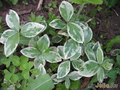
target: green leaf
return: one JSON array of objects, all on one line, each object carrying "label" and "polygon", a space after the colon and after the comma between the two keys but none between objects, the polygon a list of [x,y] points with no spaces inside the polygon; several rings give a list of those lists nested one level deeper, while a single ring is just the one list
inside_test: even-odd
[{"label": "green leaf", "polygon": [[58,19],[55,19],[49,23],[50,26],[56,29],[63,29],[67,26],[66,25],[62,20]]},{"label": "green leaf", "polygon": [[29,76],[29,70],[24,70],[22,71],[22,75],[25,79],[29,79],[30,74]]},{"label": "green leaf", "polygon": [[46,70],[42,64],[41,63],[38,67],[38,75],[35,76],[38,77],[42,75],[46,74]]},{"label": "green leaf", "polygon": [[20,55],[20,63],[23,64],[27,63],[28,61],[28,57],[22,55],[21,57]]},{"label": "green leaf", "polygon": [[11,10],[10,9],[9,14],[6,15],[6,22],[9,27],[13,30],[17,31],[18,33],[19,29],[19,26],[20,22],[18,14],[13,10]]},{"label": "green leaf", "polygon": [[70,89],[78,89],[79,88],[81,84],[80,80],[76,80],[78,81],[71,81]]},{"label": "green leaf", "polygon": [[37,68],[39,68],[37,67],[41,64],[45,66],[46,63],[44,57],[41,55],[37,57],[34,59],[34,67]]},{"label": "green leaf", "polygon": [[28,45],[28,44],[30,40],[30,38],[27,38],[23,36],[22,37],[21,35],[19,44]]},{"label": "green leaf", "polygon": [[18,3],[18,0],[11,0],[12,4],[15,5]]},{"label": "green leaf", "polygon": [[116,59],[118,64],[120,65],[120,55],[117,55]]},{"label": "green leaf", "polygon": [[65,55],[64,59],[68,59],[75,55],[79,49],[79,44],[73,40],[71,39],[69,40],[66,42],[65,42],[63,51],[64,53],[64,57]]},{"label": "green leaf", "polygon": [[29,69],[29,70],[33,67],[34,63],[35,62],[28,62],[27,65],[27,69]]},{"label": "green leaf", "polygon": [[85,54],[86,54],[88,59],[91,60],[96,60],[95,52],[93,50],[91,46],[92,46],[92,43],[88,43],[85,47]]},{"label": "green leaf", "polygon": [[26,37],[30,38],[34,37],[45,30],[45,26],[41,24],[34,22],[30,22],[26,24],[22,27],[21,32],[21,34]]},{"label": "green leaf", "polygon": [[18,81],[19,79],[18,75],[16,74],[14,74],[12,75],[10,80],[14,83]]},{"label": "green leaf", "polygon": [[6,68],[4,71],[5,75],[6,76],[4,76],[6,80],[10,80],[10,78],[12,75]]},{"label": "green leaf", "polygon": [[52,90],[54,87],[54,85],[49,75],[48,74],[44,74],[46,75],[43,75],[39,77],[29,84],[28,87],[24,90]]},{"label": "green leaf", "polygon": [[11,73],[15,73],[16,68],[14,67],[16,66],[10,66],[9,68]]},{"label": "green leaf", "polygon": [[68,1],[79,4],[89,3],[96,4],[102,4],[104,2],[101,0],[68,0]]},{"label": "green leaf", "polygon": [[72,66],[77,70],[78,70],[83,66],[84,62],[83,60],[79,59],[77,60],[72,60]]},{"label": "green leaf", "polygon": [[104,55],[103,57],[103,52],[101,48],[102,47],[98,47],[96,54],[98,63],[101,64],[103,63]]},{"label": "green leaf", "polygon": [[44,53],[43,55],[45,60],[51,63],[56,63],[61,61],[61,60],[60,56],[55,52],[51,51],[48,53]]},{"label": "green leaf", "polygon": [[48,48],[50,46],[50,42],[49,38],[47,34],[46,34],[40,38],[37,43],[37,45],[38,49],[42,52],[45,52]]},{"label": "green leaf", "polygon": [[70,87],[70,80],[67,76],[65,80],[65,85],[67,89]]},{"label": "green leaf", "polygon": [[19,66],[20,64],[20,58],[17,56],[11,56],[10,59],[11,60],[13,65],[15,66]]},{"label": "green leaf", "polygon": [[58,68],[57,73],[57,78],[63,78],[64,77],[69,73],[70,69],[70,61],[65,61],[61,63]]},{"label": "green leaf", "polygon": [[83,29],[77,24],[71,22],[67,24],[67,31],[70,37],[74,40],[79,43],[83,43],[84,41],[84,36]]},{"label": "green leaf", "polygon": [[108,59],[104,60],[104,62],[102,64],[103,68],[106,70],[111,70],[113,65],[114,64],[110,63],[110,59]]},{"label": "green leaf", "polygon": [[70,73],[69,72],[68,76],[71,80],[75,81],[80,79],[81,78],[82,78],[81,74],[80,76],[78,71],[74,71]]},{"label": "green leaf", "polygon": [[24,56],[31,58],[33,58],[37,57],[41,54],[36,48],[32,47],[29,47],[22,49],[21,52]]},{"label": "green leaf", "polygon": [[5,44],[4,45],[4,52],[6,56],[7,57],[13,53],[17,47],[19,42],[19,33],[16,33],[14,34],[6,40]]},{"label": "green leaf", "polygon": [[101,67],[99,67],[97,74],[97,78],[100,83],[102,83],[104,79],[105,75],[104,74],[104,69]]},{"label": "green leaf", "polygon": [[9,29],[5,31],[4,31],[1,36],[0,41],[0,42],[4,44],[8,38],[15,34],[16,32],[13,30]]},{"label": "green leaf", "polygon": [[117,71],[114,69],[113,69],[106,75],[110,78],[115,79],[117,78]]},{"label": "green leaf", "polygon": [[81,69],[79,70],[79,74],[82,76],[86,77],[90,77],[96,74],[98,70],[99,67],[97,62],[93,60],[88,60],[90,61],[86,61]]},{"label": "green leaf", "polygon": [[1,62],[7,66],[5,67],[9,67],[11,61],[9,60],[11,59],[1,59]]},{"label": "green leaf", "polygon": [[59,11],[62,17],[68,22],[71,18],[73,15],[74,11],[73,7],[70,3],[66,1],[62,1],[62,2],[59,7]]}]

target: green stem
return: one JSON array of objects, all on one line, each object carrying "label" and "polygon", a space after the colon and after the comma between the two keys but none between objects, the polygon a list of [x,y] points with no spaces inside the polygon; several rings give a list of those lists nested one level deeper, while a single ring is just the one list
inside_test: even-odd
[{"label": "green stem", "polygon": [[78,17],[82,11],[84,7],[85,3],[83,4],[79,7],[79,10],[75,18],[75,22],[78,18]]}]

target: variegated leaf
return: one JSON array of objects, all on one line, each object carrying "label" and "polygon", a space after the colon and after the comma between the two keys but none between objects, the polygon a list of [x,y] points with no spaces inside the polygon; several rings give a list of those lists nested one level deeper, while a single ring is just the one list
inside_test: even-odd
[{"label": "variegated leaf", "polygon": [[60,56],[55,52],[51,51],[48,53],[43,53],[43,56],[45,60],[51,63],[56,63],[61,61],[61,60]]},{"label": "variegated leaf", "polygon": [[104,79],[105,75],[104,73],[104,69],[101,67],[99,67],[97,74],[97,78],[100,83],[102,83]]},{"label": "variegated leaf", "polygon": [[67,41],[64,45],[63,51],[65,56],[64,59],[68,59],[75,55],[79,49],[79,44],[73,40],[71,39]]},{"label": "variegated leaf", "polygon": [[70,87],[70,80],[67,76],[65,79],[65,85],[67,89]]},{"label": "variegated leaf", "polygon": [[56,29],[62,29],[66,27],[66,25],[63,21],[59,19],[56,19],[52,21],[49,23],[50,26]]},{"label": "variegated leaf", "polygon": [[62,1],[62,2],[59,7],[59,11],[61,15],[67,22],[72,18],[74,11],[73,7],[70,3],[66,1]]},{"label": "variegated leaf", "polygon": [[18,33],[19,29],[19,26],[20,22],[18,14],[13,10],[11,10],[10,9],[9,14],[6,15],[6,22],[9,27],[13,30],[17,31]]},{"label": "variegated leaf", "polygon": [[81,69],[79,70],[79,74],[82,76],[86,77],[90,77],[96,74],[98,70],[99,66],[97,62],[93,60],[88,60],[90,61],[86,61]]},{"label": "variegated leaf", "polygon": [[81,78],[82,78],[81,74],[80,76],[78,71],[74,71],[70,73],[69,73],[68,77],[72,80],[74,80],[75,81],[80,79]]},{"label": "variegated leaf", "polygon": [[46,70],[42,64],[41,63],[38,67],[38,75],[36,75],[37,78],[42,75],[46,74]]},{"label": "variegated leaf", "polygon": [[42,52],[46,51],[50,45],[50,41],[48,35],[46,34],[40,38],[37,43],[37,45],[38,49]]},{"label": "variegated leaf", "polygon": [[74,40],[79,43],[83,43],[84,41],[84,36],[83,29],[77,24],[71,22],[67,24],[67,31],[70,37]]},{"label": "variegated leaf", "polygon": [[1,36],[0,41],[0,42],[4,44],[8,38],[15,34],[16,32],[16,31],[9,29],[5,31],[4,31]]},{"label": "variegated leaf", "polygon": [[46,62],[42,55],[39,56],[34,59],[34,67],[37,68],[39,68],[37,67],[41,64],[45,66]]},{"label": "variegated leaf", "polygon": [[30,38],[34,37],[45,30],[45,26],[41,24],[34,22],[30,22],[26,24],[22,27],[21,32],[21,34],[26,37]]},{"label": "variegated leaf", "polygon": [[72,65],[76,70],[80,70],[80,67],[81,69],[84,63],[84,61],[80,59],[76,60],[74,60],[72,61]]},{"label": "variegated leaf", "polygon": [[35,58],[39,56],[40,55],[42,54],[39,52],[40,51],[33,47],[28,47],[23,49],[22,48],[21,53],[25,56],[31,58]]},{"label": "variegated leaf", "polygon": [[57,78],[62,78],[66,76],[67,76],[68,72],[69,74],[70,68],[70,61],[65,61],[61,63],[58,68],[57,73]]},{"label": "variegated leaf", "polygon": [[58,46],[57,49],[57,51],[60,57],[64,59],[65,52],[64,54],[63,49],[65,47],[62,46]]},{"label": "variegated leaf", "polygon": [[14,33],[11,37],[7,37],[9,38],[5,41],[4,48],[4,52],[6,56],[7,57],[13,53],[17,47],[19,42],[19,33]]},{"label": "variegated leaf", "polygon": [[98,63],[100,64],[104,63],[103,62],[104,57],[103,52],[101,48],[102,47],[98,47],[96,54]]}]

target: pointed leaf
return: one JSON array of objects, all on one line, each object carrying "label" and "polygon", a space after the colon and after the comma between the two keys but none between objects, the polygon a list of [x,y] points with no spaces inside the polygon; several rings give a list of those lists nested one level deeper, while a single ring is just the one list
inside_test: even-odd
[{"label": "pointed leaf", "polygon": [[6,40],[4,47],[4,52],[6,56],[7,57],[13,53],[17,47],[19,42],[19,33],[16,33],[14,34]]},{"label": "pointed leaf", "polygon": [[102,64],[103,68],[106,70],[111,70],[113,65],[114,64],[110,63],[110,59],[108,59],[104,60],[104,62]]},{"label": "pointed leaf", "polygon": [[63,49],[65,57],[64,58],[64,59],[68,59],[75,55],[79,49],[79,44],[73,40],[71,39],[67,41],[64,45],[64,49]]},{"label": "pointed leaf", "polygon": [[56,19],[52,21],[49,23],[50,26],[56,29],[62,29],[66,27],[66,25],[63,21],[59,19]]},{"label": "pointed leaf", "polygon": [[34,22],[30,22],[26,24],[22,27],[21,32],[21,34],[26,37],[30,38],[34,37],[45,30],[45,26],[41,24]]},{"label": "pointed leaf", "polygon": [[74,40],[79,43],[83,43],[84,41],[84,34],[82,28],[77,24],[70,22],[72,23],[68,23],[67,26],[67,31],[70,37]]},{"label": "pointed leaf", "polygon": [[63,58],[64,58],[64,54],[63,49],[65,47],[61,46],[58,46],[57,49],[57,51],[60,57]]},{"label": "pointed leaf", "polygon": [[88,28],[84,29],[84,43],[86,44],[92,39],[93,35],[92,31],[90,27],[86,27]]},{"label": "pointed leaf", "polygon": [[67,89],[70,87],[70,80],[67,76],[65,80],[65,85]]},{"label": "pointed leaf", "polygon": [[97,74],[97,78],[100,83],[102,83],[104,79],[104,75],[105,77],[104,72],[104,71],[102,67],[99,67]]},{"label": "pointed leaf", "polygon": [[92,48],[92,44],[90,43],[86,45],[85,48],[85,53],[87,56],[89,60],[96,60],[96,57],[94,52]]},{"label": "pointed leaf", "polygon": [[43,75],[34,80],[34,81],[30,83],[26,89],[27,90],[52,90],[54,87],[54,85],[49,75],[48,74],[44,74],[46,75]]},{"label": "pointed leaf", "polygon": [[72,80],[74,80],[75,81],[80,79],[81,78],[82,78],[81,74],[80,76],[78,71],[74,71],[70,73],[69,73],[68,77]]},{"label": "pointed leaf", "polygon": [[51,51],[48,53],[44,53],[43,55],[45,60],[51,63],[56,63],[61,61],[61,60],[60,56],[55,52]]},{"label": "pointed leaf", "polygon": [[48,35],[46,34],[40,38],[37,43],[37,45],[38,49],[42,52],[46,51],[50,45],[50,41]]},{"label": "pointed leaf", "polygon": [[19,31],[19,26],[20,22],[18,14],[13,10],[11,10],[10,9],[9,14],[6,15],[6,22],[7,24],[12,30]]},{"label": "pointed leaf", "polygon": [[30,58],[34,58],[39,56],[40,55],[42,54],[35,48],[33,47],[28,47],[23,49],[22,48],[21,53],[25,56]]},{"label": "pointed leaf", "polygon": [[82,54],[82,47],[80,45],[79,49],[75,55],[70,58],[70,60],[77,60]]},{"label": "pointed leaf", "polygon": [[63,78],[64,77],[69,73],[70,69],[70,61],[65,61],[61,63],[58,68],[57,73],[57,78]]},{"label": "pointed leaf", "polygon": [[83,60],[79,59],[77,60],[73,60],[72,62],[72,66],[77,70],[78,70],[83,66],[84,62]]},{"label": "pointed leaf", "polygon": [[96,54],[98,63],[101,64],[102,64],[104,58],[102,49],[100,48],[102,47],[98,47]]},{"label": "pointed leaf", "polygon": [[68,22],[71,18],[73,15],[74,11],[73,7],[70,3],[66,1],[62,1],[62,3],[60,5],[59,10],[62,17]]},{"label": "pointed leaf", "polygon": [[86,61],[81,69],[79,70],[79,74],[82,76],[86,77],[90,77],[96,74],[98,70],[99,67],[97,62],[93,60],[88,60],[90,61]]},{"label": "pointed leaf", "polygon": [[42,75],[46,74],[46,70],[42,64],[41,63],[38,67],[38,75],[35,76],[38,77]]},{"label": "pointed leaf", "polygon": [[1,36],[0,41],[0,42],[4,44],[8,38],[15,34],[16,32],[13,30],[9,29],[5,31],[4,31]]},{"label": "pointed leaf", "polygon": [[41,55],[37,57],[34,59],[34,67],[37,68],[39,68],[37,67],[41,64],[45,66],[46,63],[44,57]]}]

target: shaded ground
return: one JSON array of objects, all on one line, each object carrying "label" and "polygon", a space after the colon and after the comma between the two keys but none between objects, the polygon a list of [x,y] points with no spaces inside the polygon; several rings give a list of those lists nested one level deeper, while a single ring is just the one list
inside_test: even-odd
[{"label": "shaded ground", "polygon": [[[108,8],[104,5],[102,5],[103,9],[97,12],[97,13],[94,18],[95,19],[97,24],[93,29],[94,35],[94,39],[98,41],[104,45],[111,39],[118,35],[120,35],[120,1],[116,6],[108,10],[104,8]],[[5,2],[4,1],[3,6],[4,7],[0,8],[0,17],[3,17],[2,22],[3,20],[2,24],[6,29],[7,27],[5,20],[5,17],[6,15],[9,11],[9,9],[13,9],[14,10],[19,14],[20,18],[21,24],[24,24],[28,22],[28,17],[30,17],[30,13],[33,12],[37,15],[41,15],[47,18],[49,18],[48,16],[49,10],[45,9],[45,5],[49,5],[47,4],[53,1],[57,1],[58,2],[57,6],[59,6],[59,4],[60,4],[62,0],[43,0],[43,4],[42,5],[41,10],[36,11],[36,9],[38,5],[39,0],[26,0],[26,6],[22,1],[24,0],[19,0],[20,2],[16,5],[15,6],[7,3]],[[119,85],[119,88],[115,89],[108,89],[111,90],[120,90],[120,77],[117,78],[115,83]],[[118,45],[118,43],[114,45],[113,49],[120,49],[120,42]],[[59,15],[58,10],[59,9],[53,9],[55,10],[51,11],[57,15]],[[90,6],[90,7],[87,11],[89,12],[88,15],[89,15],[90,11],[96,6]],[[105,38],[100,38],[101,35],[105,36],[103,37]],[[105,89],[103,90],[108,90],[106,89]]]}]

